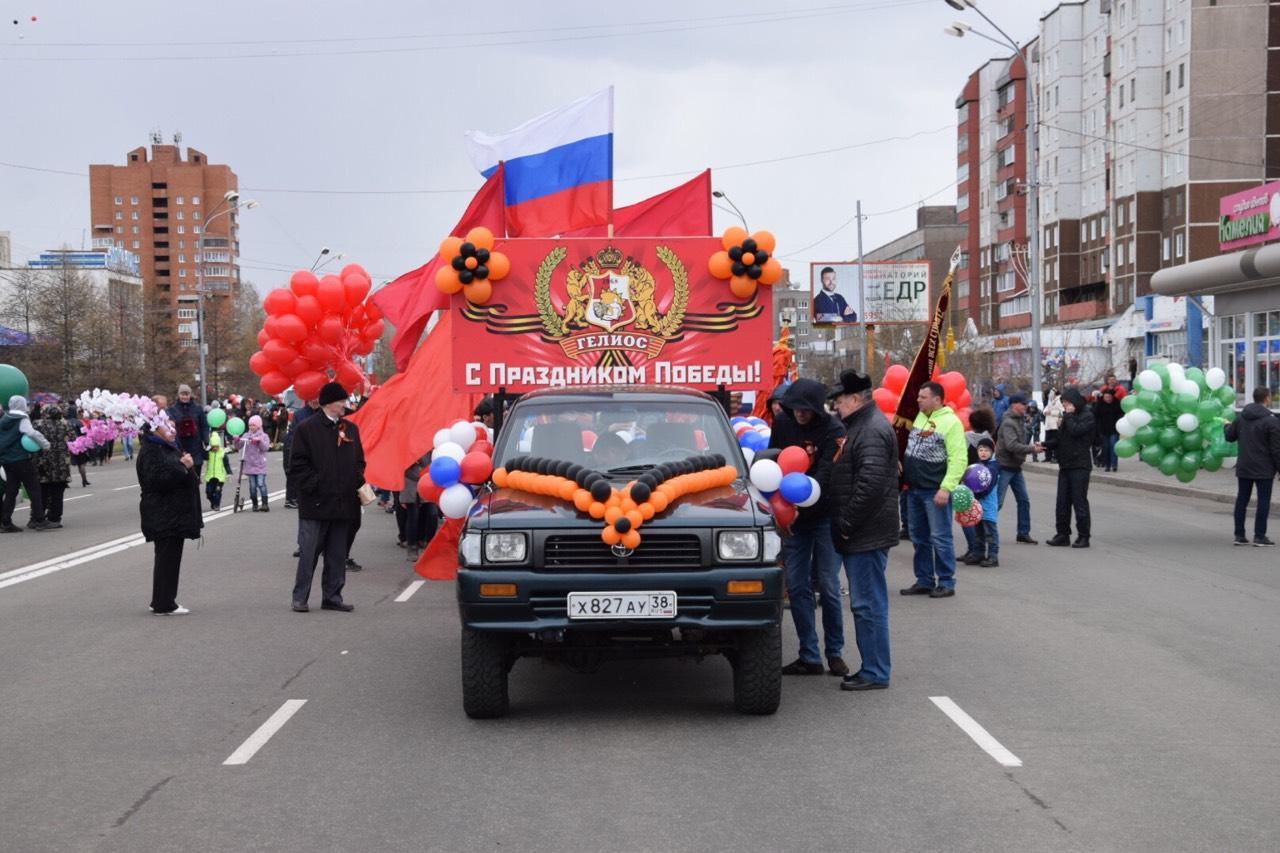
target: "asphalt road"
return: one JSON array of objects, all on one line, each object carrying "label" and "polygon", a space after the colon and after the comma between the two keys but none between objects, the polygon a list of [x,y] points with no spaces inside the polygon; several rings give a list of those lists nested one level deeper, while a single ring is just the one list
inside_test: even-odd
[{"label": "asphalt road", "polygon": [[[355,613],[289,612],[293,513],[227,515],[209,521],[202,547],[188,543],[179,598],[192,615],[161,618],[148,615],[150,546],[133,547],[16,581],[28,566],[136,531],[136,490],[115,492],[131,474],[118,463],[92,476],[94,497],[68,505],[65,532],[0,537],[0,851],[686,850],[1125,851],[1276,850],[1279,846],[1280,737],[1274,724],[1280,669],[1280,563],[1276,550],[1231,548],[1228,505],[1101,487],[1094,489],[1095,547],[1088,551],[1006,545],[1000,569],[963,568],[955,599],[892,598],[893,686],[875,694],[841,694],[833,677],[788,678],[778,715],[751,719],[733,714],[726,662],[618,664],[584,676],[522,660],[512,674],[513,714],[499,722],[469,722],[460,709],[457,617],[449,584],[411,585],[415,580],[386,513],[368,513],[354,553],[367,570],[350,576],[346,596]],[[1004,767],[944,713],[935,697],[947,697],[1022,763]],[[284,708],[295,710],[246,762],[223,764]],[[1051,479],[1031,477],[1037,537],[1048,533]],[[910,584],[909,550],[896,548],[889,568],[893,588]],[[786,654],[795,656],[794,632],[786,625]]]}]

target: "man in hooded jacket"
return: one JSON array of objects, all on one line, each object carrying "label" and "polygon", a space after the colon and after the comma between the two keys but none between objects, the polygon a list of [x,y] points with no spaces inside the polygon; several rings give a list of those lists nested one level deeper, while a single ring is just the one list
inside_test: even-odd
[{"label": "man in hooded jacket", "polygon": [[41,490],[31,452],[22,444],[24,438],[36,443],[40,450],[50,450],[50,442],[31,424],[26,397],[14,395],[7,401],[7,410],[0,419],[0,461],[4,474],[4,494],[0,506],[0,533],[23,532],[21,528],[11,522],[20,488],[25,487],[31,502],[31,511],[27,527],[42,532],[53,528],[45,521]]},{"label": "man in hooded jacket", "polygon": [[792,617],[800,643],[800,658],[783,668],[784,675],[817,675],[823,672],[816,631],[816,608],[812,577],[815,572],[821,589],[825,656],[830,674],[840,676],[849,675],[849,670],[842,658],[844,638],[840,573],[841,563],[832,542],[828,503],[825,493],[839,441],[845,434],[845,427],[825,409],[826,387],[815,380],[799,379],[788,388],[782,399],[782,412],[777,415],[771,432],[770,447],[780,449],[796,446],[805,450],[810,460],[807,474],[817,481],[824,494],[813,506],[799,508],[797,518],[783,546]]},{"label": "man in hooded jacket", "polygon": [[1271,395],[1268,387],[1262,386],[1254,390],[1252,403],[1245,406],[1238,418],[1224,427],[1225,439],[1238,442],[1238,456],[1236,468],[1238,491],[1234,515],[1236,545],[1250,545],[1245,533],[1246,515],[1251,493],[1256,488],[1258,503],[1255,519],[1253,545],[1261,548],[1275,544],[1266,536],[1272,486],[1277,472],[1280,468],[1280,423],[1270,410]]},{"label": "man in hooded jacket", "polygon": [[[1069,545],[1074,548],[1090,548],[1091,520],[1088,493],[1090,475],[1093,464],[1092,447],[1096,432],[1096,420],[1078,388],[1071,387],[1062,393],[1063,414],[1055,439],[1059,469],[1056,508],[1056,535],[1046,544],[1057,547]],[[1070,539],[1071,527],[1071,514],[1074,509],[1078,536],[1073,544]]]}]

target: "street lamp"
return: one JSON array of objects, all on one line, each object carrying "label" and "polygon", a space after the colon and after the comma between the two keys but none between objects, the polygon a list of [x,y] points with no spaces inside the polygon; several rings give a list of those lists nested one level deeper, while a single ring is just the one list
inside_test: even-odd
[{"label": "street lamp", "polygon": [[[317,272],[321,271],[330,264],[343,259],[345,256],[343,252],[340,251],[333,254],[313,268],[312,272]],[[330,250],[326,249],[327,253]]]},{"label": "street lamp", "polygon": [[319,254],[309,269],[313,272],[315,271],[322,258],[330,253],[330,248],[326,246],[321,249]]},{"label": "street lamp", "polygon": [[714,198],[723,199],[731,206],[742,222],[745,230],[750,230],[746,220],[739,208],[734,203],[724,192],[717,190],[713,190],[712,194]]},{"label": "street lamp", "polygon": [[[1027,143],[1029,154],[1027,215],[1030,228],[1027,256],[1027,288],[1031,304],[1031,342],[1032,396],[1038,399],[1042,389],[1041,329],[1042,299],[1039,286],[1039,241],[1040,229],[1038,203],[1039,177],[1038,122],[1038,105],[1030,62],[1025,50],[994,21],[977,6],[976,0],[943,0],[948,6],[958,11],[973,10],[1004,39],[1003,45],[1011,47],[1023,61],[1028,118]],[[974,30],[962,22],[955,22],[943,32],[958,38],[970,33],[1000,44],[998,40]]]},{"label": "street lamp", "polygon": [[[238,190],[229,190],[212,213],[204,220],[197,243],[197,261],[196,266],[197,288],[197,343],[199,350],[200,396],[202,409],[207,405],[208,386],[206,368],[206,346],[204,338],[204,289],[203,284],[204,244],[209,224],[219,217],[231,214],[240,209],[254,209],[260,205],[257,201],[251,200],[241,204]],[[232,251],[233,235],[229,232],[228,245],[229,257]]]}]

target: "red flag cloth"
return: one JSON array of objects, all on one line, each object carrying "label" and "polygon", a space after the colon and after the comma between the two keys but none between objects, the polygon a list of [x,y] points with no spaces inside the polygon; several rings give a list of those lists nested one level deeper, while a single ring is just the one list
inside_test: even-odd
[{"label": "red flag cloth", "polygon": [[451,330],[452,314],[446,310],[423,344],[412,357],[407,369],[385,382],[350,419],[357,424],[361,435],[366,463],[365,478],[369,483],[381,488],[399,491],[404,487],[404,471],[431,449],[435,432],[459,420],[470,420],[483,395],[452,393],[453,350]]},{"label": "red flag cloth", "polygon": [[919,412],[917,397],[921,386],[933,378],[942,339],[942,331],[948,308],[954,274],[954,269],[945,279],[929,330],[916,355],[901,395],[893,422],[898,438],[900,459],[905,452],[908,435]]},{"label": "red flag cloth", "polygon": [[[712,236],[711,170],[707,169],[695,178],[679,186],[629,206],[614,210],[614,235],[624,237]],[[596,226],[564,233],[563,237],[607,237],[607,227]]]},{"label": "red flag cloth", "polygon": [[[435,275],[440,263],[438,254],[434,254],[428,262],[414,271],[404,274],[372,295],[371,299],[395,329],[391,346],[398,370],[405,370],[433,313],[448,306],[448,296],[439,291],[435,283]],[[505,167],[501,164],[480,189],[450,234],[462,238],[471,229],[478,226],[488,227],[499,238],[506,235],[506,213],[503,187]]]},{"label": "red flag cloth", "polygon": [[422,577],[429,580],[440,580],[451,581],[456,580],[458,568],[458,547],[464,519],[445,519],[415,565],[415,571]]}]

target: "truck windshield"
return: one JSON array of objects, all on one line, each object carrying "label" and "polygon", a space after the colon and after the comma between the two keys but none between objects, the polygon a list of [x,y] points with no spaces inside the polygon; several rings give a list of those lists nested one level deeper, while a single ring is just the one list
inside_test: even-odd
[{"label": "truck windshield", "polygon": [[538,400],[516,406],[502,430],[494,459],[501,464],[515,457],[525,455],[576,463],[598,471],[627,475],[638,474],[656,465],[702,454],[719,454],[743,471],[744,460],[723,411],[711,401],[680,397],[667,401],[638,402],[604,399],[598,401],[565,403]]}]

